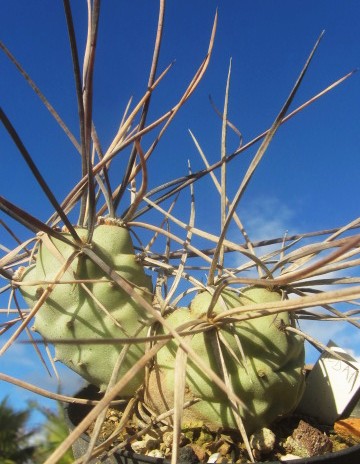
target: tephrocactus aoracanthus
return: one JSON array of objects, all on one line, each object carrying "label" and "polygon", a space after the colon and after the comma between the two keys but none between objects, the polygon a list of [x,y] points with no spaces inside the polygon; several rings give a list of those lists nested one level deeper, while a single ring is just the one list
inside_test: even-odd
[{"label": "tephrocactus aoracanthus", "polygon": [[[21,292],[30,306],[34,305],[47,286],[47,282],[58,281],[38,311],[35,318],[34,330],[43,335],[45,339],[66,340],[134,337],[134,343],[129,345],[119,370],[118,377],[126,373],[135,362],[143,356],[145,348],[143,343],[136,343],[136,337],[146,335],[148,328],[148,319],[145,311],[129,294],[108,278],[102,269],[73,246],[58,239],[41,234],[39,249],[36,259],[36,264],[26,269],[22,276]],[[90,245],[96,253],[108,266],[131,284],[135,291],[142,295],[150,303],[152,299],[152,286],[151,279],[136,258],[129,229],[115,224],[99,224],[94,231]],[[98,345],[90,344],[55,344],[55,355],[57,360],[61,361],[88,381],[104,390],[107,386],[118,357],[125,345],[106,343]],[[143,381],[144,375],[143,371],[131,380],[122,392],[122,396],[131,396]],[[86,228],[75,228],[80,238],[85,239],[87,232]],[[70,233],[61,233],[64,237],[73,242]],[[32,282],[39,282],[35,285],[23,285]],[[67,268],[65,264],[70,258],[71,262]]]},{"label": "tephrocactus aoracanthus", "polygon": [[[222,377],[218,351],[215,337],[219,336],[223,357],[233,390],[245,406],[239,410],[248,433],[269,423],[293,410],[299,401],[304,390],[304,339],[293,333],[285,332],[281,327],[291,325],[290,316],[286,311],[240,322],[216,326],[211,330],[196,334],[192,337],[190,345],[217,374]],[[228,396],[210,380],[192,360],[187,359],[185,400],[200,398],[200,401],[184,411],[183,421],[187,422],[200,421],[212,429],[216,429],[220,426],[227,428],[237,428],[235,422]],[[160,350],[157,356],[157,367],[151,375],[147,391],[148,400],[153,408],[159,413],[172,406],[174,387],[174,369],[177,344],[173,341]],[[223,290],[211,313],[217,314],[228,309],[252,303],[265,303],[274,302],[274,307],[282,298],[280,293],[263,288],[248,288],[238,294],[230,290]],[[212,294],[207,291],[197,294],[188,308],[178,308],[166,320],[175,328],[189,321],[202,317],[206,314],[212,299]]]}]

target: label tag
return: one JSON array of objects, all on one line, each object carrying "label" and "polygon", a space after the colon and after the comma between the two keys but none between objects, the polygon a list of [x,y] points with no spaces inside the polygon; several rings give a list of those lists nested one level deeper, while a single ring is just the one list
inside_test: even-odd
[{"label": "label tag", "polygon": [[306,386],[304,394],[298,407],[297,412],[317,418],[322,424],[332,425],[337,420],[342,417],[346,417],[353,415],[360,417],[359,412],[360,408],[358,403],[360,396],[360,363],[333,342],[329,340],[328,348],[342,356],[342,360],[336,358],[327,352],[323,352],[311,371],[306,381]]}]

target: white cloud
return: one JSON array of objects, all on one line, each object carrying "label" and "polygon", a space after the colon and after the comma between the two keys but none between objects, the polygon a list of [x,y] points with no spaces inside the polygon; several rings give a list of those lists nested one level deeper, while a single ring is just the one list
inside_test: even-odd
[{"label": "white cloud", "polygon": [[294,222],[293,221],[295,214],[289,207],[274,196],[262,196],[250,200],[244,209],[241,210],[241,219],[249,236],[252,241],[255,241],[274,238],[283,236],[286,232],[293,233]]},{"label": "white cloud", "polygon": [[[253,242],[266,240],[283,237],[286,233],[293,234],[296,230],[294,221],[295,213],[289,207],[274,196],[259,197],[250,199],[238,210],[238,214],[249,238]],[[264,256],[266,254],[280,249],[283,244],[280,243],[269,246],[255,248],[255,252],[258,257]],[[234,223],[230,230],[229,239],[236,243],[245,242],[240,231]],[[238,254],[233,254],[231,258],[230,266],[237,267],[248,261],[248,259]],[[254,274],[257,275],[256,270]]]}]

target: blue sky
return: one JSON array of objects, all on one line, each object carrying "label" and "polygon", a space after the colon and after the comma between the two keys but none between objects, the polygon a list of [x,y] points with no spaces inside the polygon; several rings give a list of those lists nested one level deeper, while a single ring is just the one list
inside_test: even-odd
[{"label": "blue sky", "polygon": [[[216,7],[219,11],[218,27],[214,50],[209,69],[195,94],[179,114],[159,145],[149,168],[149,185],[153,186],[187,173],[188,158],[194,171],[204,166],[187,131],[191,128],[211,163],[220,158],[221,122],[209,105],[208,94],[221,109],[229,63],[232,57],[232,72],[229,109],[229,118],[242,133],[245,143],[269,127],[283,104],[321,31],[325,29],[325,34],[291,109],[320,91],[331,83],[360,65],[360,3],[356,0],[293,0],[288,2],[277,0],[173,1],[167,3],[164,36],[159,69],[163,69],[175,59],[175,64],[154,95],[149,120],[153,119],[176,103],[205,55]],[[360,143],[360,72],[280,128],[238,208],[252,238],[261,239],[280,236],[287,230],[295,233],[341,226],[358,216],[358,186]],[[136,102],[146,88],[157,18],[157,2],[148,0],[124,1],[107,0],[102,6],[95,74],[94,119],[103,147],[107,148],[116,131],[126,105],[131,95]],[[76,103],[62,2],[14,0],[3,2],[0,20],[1,39],[21,63],[76,135],[78,131]],[[13,66],[2,53],[0,57],[0,103],[60,201],[80,176],[80,159],[73,147]],[[51,207],[36,184],[5,130],[0,127],[1,194],[45,221],[52,212]],[[0,362],[1,371],[31,381],[47,384],[46,373],[26,355],[30,347],[19,345]],[[198,226],[216,231],[218,217],[210,217],[208,205],[218,204],[217,195],[209,180],[203,180],[196,185]],[[86,28],[86,1],[72,1],[80,53],[83,49]],[[234,192],[244,172],[244,162],[238,160],[232,164],[229,173],[230,193]],[[358,335],[334,328],[336,336],[357,354]],[[228,144],[229,153],[237,147],[238,139],[230,133]],[[1,228],[0,242],[10,247],[14,244]],[[13,388],[1,383],[0,396],[15,392]],[[24,229],[14,226],[21,237],[25,238],[29,235]],[[247,163],[255,152],[255,147],[243,156]],[[325,329],[323,337],[329,336],[332,329]],[[6,299],[1,298],[1,307],[6,307]],[[21,392],[22,401],[29,396]]]}]

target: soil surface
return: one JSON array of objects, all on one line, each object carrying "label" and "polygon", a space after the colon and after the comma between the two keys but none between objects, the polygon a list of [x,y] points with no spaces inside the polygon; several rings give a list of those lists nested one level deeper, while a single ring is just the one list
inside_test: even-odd
[{"label": "soil surface", "polygon": [[[348,448],[359,443],[360,439],[354,435],[348,434],[340,435],[335,432],[333,427],[322,426],[309,417],[292,416],[275,423],[268,429],[262,429],[250,437],[250,443],[255,460],[259,462],[268,462],[286,459],[304,458],[333,452]],[[237,464],[250,462],[246,448],[240,435],[237,431],[231,431],[219,430],[216,434],[200,424],[190,424],[183,428],[180,440],[180,450],[178,464],[203,464],[208,463]],[[146,432],[142,432],[143,428],[138,422],[138,417],[128,421],[126,426],[113,442],[115,446],[121,444],[121,448],[140,454],[171,459],[173,433],[168,426],[153,427]],[[121,411],[110,408],[100,433],[99,440],[104,442],[119,426],[122,415]],[[92,427],[87,433],[92,434]]]},{"label": "soil surface", "polygon": [[[350,418],[336,422],[333,427],[321,425],[311,418],[303,416],[293,415],[275,423],[268,429],[262,429],[248,438],[250,443],[254,457],[257,462],[280,461],[284,459],[306,458],[311,456],[340,451],[360,443],[360,419]],[[104,442],[112,436],[108,449],[119,449],[155,457],[171,459],[173,433],[166,421],[155,424],[147,425],[152,418],[146,409],[138,407],[135,412],[125,421],[125,427],[121,424],[124,420],[122,407],[108,408],[108,410],[98,438],[99,442]],[[195,464],[216,463],[229,464],[250,463],[249,457],[245,445],[238,431],[219,430],[215,433],[210,431],[200,423],[191,423],[182,429],[178,464]],[[88,414],[92,406],[70,404],[67,409],[69,420],[76,425]],[[97,400],[102,397],[93,386],[89,386],[79,396]],[[86,432],[91,436],[94,425]]]}]

